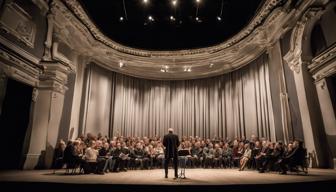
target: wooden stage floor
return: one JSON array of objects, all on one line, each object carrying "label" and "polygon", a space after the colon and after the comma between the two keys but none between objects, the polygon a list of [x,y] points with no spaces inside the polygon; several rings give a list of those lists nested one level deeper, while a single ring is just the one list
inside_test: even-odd
[{"label": "wooden stage floor", "polygon": [[0,182],[1,186],[8,186],[14,189],[32,187],[36,191],[46,187],[51,189],[63,190],[63,188],[75,190],[81,188],[89,189],[93,186],[100,187],[105,187],[109,186],[109,192],[114,189],[117,191],[140,191],[136,189],[141,189],[147,191],[155,190],[162,191],[173,189],[181,189],[181,191],[185,191],[189,189],[193,191],[204,191],[204,189],[230,189],[230,191],[239,191],[239,189],[246,189],[260,191],[264,189],[268,191],[270,187],[294,189],[303,187],[309,191],[313,191],[321,186],[336,187],[336,170],[330,169],[309,169],[308,175],[292,173],[285,175],[280,175],[274,172],[268,173],[259,173],[253,170],[239,171],[236,169],[186,169],[186,175],[187,179],[173,180],[173,169],[169,170],[169,179],[164,179],[164,170],[160,169],[153,170],[130,170],[126,172],[114,173],[108,173],[104,175],[64,175],[65,170],[58,170],[54,175],[51,170],[15,171],[0,171]]}]

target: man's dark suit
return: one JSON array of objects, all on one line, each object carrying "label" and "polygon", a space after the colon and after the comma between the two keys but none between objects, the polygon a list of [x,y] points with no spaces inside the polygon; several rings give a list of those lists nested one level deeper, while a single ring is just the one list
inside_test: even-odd
[{"label": "man's dark suit", "polygon": [[177,179],[178,175],[177,165],[178,161],[178,147],[180,144],[178,136],[172,133],[168,133],[170,134],[165,135],[163,140],[163,144],[165,147],[165,166],[164,164],[165,170],[165,174],[167,178],[168,172],[168,167],[169,161],[172,157],[173,159],[173,163],[175,172],[175,176]]}]

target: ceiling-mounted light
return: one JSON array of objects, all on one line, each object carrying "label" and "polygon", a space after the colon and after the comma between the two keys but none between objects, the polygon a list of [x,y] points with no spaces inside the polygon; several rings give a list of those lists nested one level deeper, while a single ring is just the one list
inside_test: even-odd
[{"label": "ceiling-mounted light", "polygon": [[188,67],[184,67],[184,72],[191,72],[192,71],[190,66]]},{"label": "ceiling-mounted light", "polygon": [[220,21],[223,19],[219,16],[217,16],[217,20]]},{"label": "ceiling-mounted light", "polygon": [[148,20],[150,21],[154,21],[154,18],[150,15],[149,17],[148,15]]},{"label": "ceiling-mounted light", "polygon": [[175,21],[175,17],[174,16],[170,16],[170,20],[173,21]]},{"label": "ceiling-mounted light", "polygon": [[124,17],[121,16],[119,19],[120,22],[124,21]]},{"label": "ceiling-mounted light", "polygon": [[200,3],[202,1],[200,0],[196,0],[196,3]]},{"label": "ceiling-mounted light", "polygon": [[121,69],[124,65],[125,64],[121,61],[119,61],[119,66]]},{"label": "ceiling-mounted light", "polygon": [[173,0],[172,3],[172,4],[174,7],[177,6],[177,0]]},{"label": "ceiling-mounted light", "polygon": [[169,66],[167,65],[163,66],[162,66],[160,70],[162,72],[168,72]]},{"label": "ceiling-mounted light", "polygon": [[149,3],[149,0],[143,0],[144,5],[145,4]]}]

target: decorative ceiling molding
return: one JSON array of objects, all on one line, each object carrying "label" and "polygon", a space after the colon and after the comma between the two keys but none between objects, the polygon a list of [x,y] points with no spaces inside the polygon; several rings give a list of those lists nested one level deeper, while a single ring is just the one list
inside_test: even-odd
[{"label": "decorative ceiling molding", "polygon": [[279,6],[282,0],[267,0],[261,9],[250,23],[242,30],[237,34],[225,42],[218,45],[205,48],[194,49],[175,51],[149,51],[127,47],[120,44],[112,40],[104,35],[96,26],[91,20],[85,11],[79,3],[78,0],[62,0],[66,5],[81,22],[87,27],[94,37],[97,40],[112,48],[121,52],[138,56],[147,57],[177,56],[189,55],[206,53],[213,53],[232,46],[253,32],[270,14],[275,7]]},{"label": "decorative ceiling molding", "polygon": [[[241,68],[249,63],[265,52],[266,48],[271,45],[276,41],[291,27],[288,23],[298,20],[307,7],[311,5],[315,0],[303,1],[299,8],[292,9],[284,8],[287,5],[281,5],[282,0],[267,0],[263,6],[251,22],[243,30],[233,37],[221,44],[205,48],[175,51],[150,51],[132,48],[121,45],[104,36],[89,18],[77,0],[54,0],[51,4],[51,10],[57,33],[58,39],[69,45],[81,55],[89,57],[111,70],[122,73],[138,77],[152,79],[172,80],[179,79],[192,79],[215,76],[222,74]],[[160,72],[161,67],[167,65],[169,69],[166,73]],[[120,69],[119,65],[120,60],[127,64]],[[190,67],[192,71],[186,72],[183,68]],[[213,63],[214,68],[208,66]]]}]

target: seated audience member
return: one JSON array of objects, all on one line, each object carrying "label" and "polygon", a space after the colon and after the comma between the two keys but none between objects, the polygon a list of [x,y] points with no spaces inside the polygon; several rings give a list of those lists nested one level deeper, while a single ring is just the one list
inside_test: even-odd
[{"label": "seated audience member", "polygon": [[222,160],[222,154],[223,152],[221,147],[220,149],[220,145],[217,143],[216,142],[214,151],[213,156],[213,167],[219,167],[220,169],[222,162],[221,164]]},{"label": "seated audience member", "polygon": [[266,163],[264,164],[262,168],[259,172],[262,173],[267,169],[272,170],[276,169],[275,168],[276,163],[282,158],[284,154],[284,150],[282,144],[282,142],[277,142],[272,152],[268,158]]},{"label": "seated audience member", "polygon": [[148,144],[147,152],[149,160],[150,169],[152,169],[156,163],[156,158],[157,154],[156,156],[156,151],[152,144],[150,144],[149,146]]},{"label": "seated audience member", "polygon": [[238,164],[240,160],[242,155],[243,155],[244,149],[244,143],[242,142],[238,142],[237,138],[235,141],[234,139],[233,148],[233,155],[232,155],[234,166],[238,166]]},{"label": "seated audience member", "polygon": [[128,164],[130,157],[129,158],[130,151],[127,146],[126,143],[127,142],[122,142],[121,147],[121,153],[119,155],[119,171],[127,171],[128,165]]},{"label": "seated audience member", "polygon": [[200,166],[200,159],[202,155],[203,152],[201,148],[200,147],[200,142],[194,142],[196,143],[192,146],[191,151],[191,167],[196,167]]},{"label": "seated audience member", "polygon": [[225,168],[230,167],[231,169],[232,163],[232,150],[229,145],[229,143],[225,143],[223,147],[222,157],[223,163],[223,167]]},{"label": "seated audience member", "polygon": [[77,140],[73,141],[69,141],[64,151],[64,163],[66,164],[67,168],[74,168],[79,165],[82,169],[85,164],[85,161],[83,160],[81,155],[79,152],[80,147],[79,149],[80,142]]},{"label": "seated audience member", "polygon": [[274,152],[275,147],[275,143],[268,142],[268,146],[264,156],[263,161],[260,166],[262,166],[257,170],[261,173],[262,173],[268,168],[270,160],[271,160],[273,152]]},{"label": "seated audience member", "polygon": [[262,143],[262,147],[259,153],[259,155],[258,153],[255,157],[256,165],[256,167],[258,171],[261,170],[266,158],[266,156],[268,149],[268,142],[265,140],[263,140]]},{"label": "seated audience member", "polygon": [[99,150],[99,159],[105,160],[105,163],[103,168],[103,172],[107,172],[110,160],[109,162],[109,158],[110,156],[109,149],[109,143],[105,142],[107,143],[104,143],[102,148],[100,149]]},{"label": "seated audience member", "polygon": [[105,162],[103,161],[98,162],[97,159],[99,153],[97,149],[96,148],[96,143],[93,139],[89,142],[89,146],[85,151],[84,159],[87,163],[85,167],[84,168],[84,172],[87,173],[91,173],[104,174],[103,169]]},{"label": "seated audience member", "polygon": [[64,161],[64,151],[66,147],[65,142],[62,140],[60,140],[57,144],[55,148],[54,153],[53,164],[52,164],[53,169],[61,169],[63,167]]},{"label": "seated audience member", "polygon": [[113,172],[118,172],[120,171],[120,167],[121,159],[120,157],[122,152],[121,144],[122,143],[118,142],[117,141],[116,146],[113,150],[111,155],[112,157],[112,163],[113,167],[112,165],[111,170]]},{"label": "seated audience member", "polygon": [[301,165],[302,165],[305,160],[306,156],[306,151],[303,146],[303,142],[301,141],[296,140],[293,144],[293,150],[290,152],[285,156],[283,158],[280,162],[281,175],[282,174],[286,174],[287,172],[287,166],[290,170],[295,169],[296,166]]},{"label": "seated audience member", "polygon": [[162,143],[160,142],[158,142],[156,148],[155,147],[156,155],[156,161],[160,168],[163,168],[164,164],[165,157],[164,154],[164,150],[162,146]]},{"label": "seated audience member", "polygon": [[139,141],[136,145],[136,148],[134,149],[135,163],[135,167],[140,166],[141,169],[144,169],[146,166],[148,158],[145,157],[146,154],[140,142]]},{"label": "seated audience member", "polygon": [[244,154],[243,154],[241,159],[240,160],[240,167],[239,171],[243,171],[247,163],[251,157],[252,149],[251,151],[250,146],[249,144],[245,144],[244,147]]},{"label": "seated audience member", "polygon": [[203,150],[204,160],[204,168],[208,168],[209,165],[212,165],[213,161],[214,153],[213,145],[214,144],[210,143],[209,143],[207,148],[206,146]]}]

